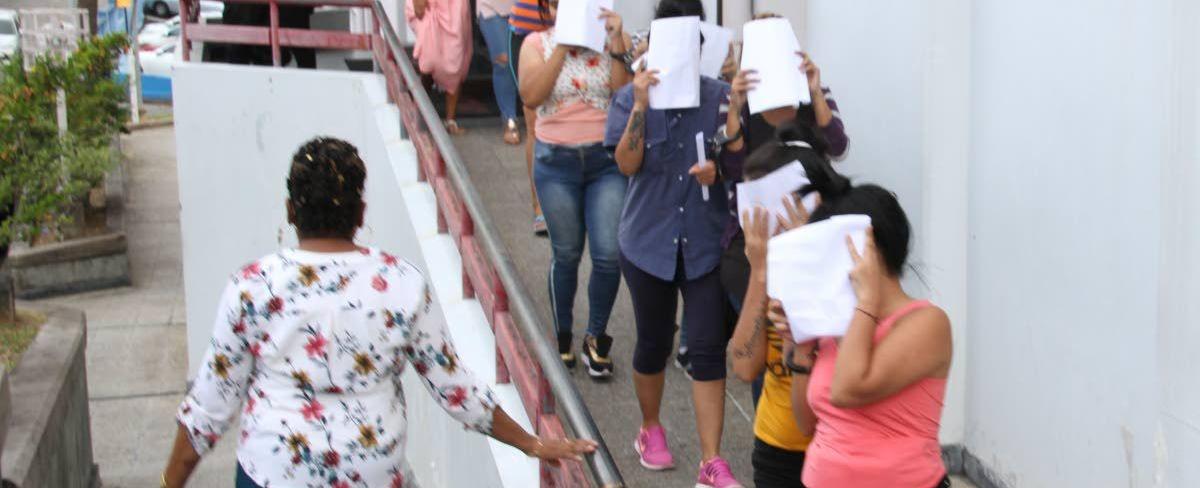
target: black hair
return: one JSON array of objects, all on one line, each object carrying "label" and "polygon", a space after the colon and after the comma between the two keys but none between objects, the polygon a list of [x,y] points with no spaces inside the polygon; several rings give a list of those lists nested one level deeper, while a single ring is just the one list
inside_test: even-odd
[{"label": "black hair", "polygon": [[831,200],[845,193],[850,186],[849,180],[836,172],[826,154],[829,146],[822,133],[817,127],[810,107],[800,107],[796,120],[781,125],[776,131],[776,139],[759,147],[747,158],[742,175],[748,180],[758,179],[794,161],[798,161],[804,168],[811,183],[798,191],[802,196],[814,192],[819,193],[823,200]]},{"label": "black hair", "polygon": [[698,16],[702,22],[706,19],[703,5],[700,0],[660,0],[656,8],[655,19],[659,19],[675,17],[681,17]]},{"label": "black hair", "polygon": [[810,223],[822,221],[837,215],[860,214],[870,216],[877,249],[882,257],[889,273],[896,277],[902,276],[909,252],[911,228],[906,214],[893,193],[877,185],[867,184],[848,187],[842,195],[827,200],[823,198],[822,202],[810,217]]},{"label": "black hair", "polygon": [[343,140],[329,137],[317,137],[303,144],[293,156],[287,183],[292,213],[292,221],[300,238],[352,238],[360,225],[364,206],[362,196],[366,174],[365,166],[355,146]]}]

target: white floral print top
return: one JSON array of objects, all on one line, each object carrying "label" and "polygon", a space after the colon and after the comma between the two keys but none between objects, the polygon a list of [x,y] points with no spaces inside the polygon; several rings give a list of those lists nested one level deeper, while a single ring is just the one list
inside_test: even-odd
[{"label": "white floral print top", "polygon": [[410,487],[416,485],[405,461],[406,407],[400,377],[408,363],[416,369],[429,393],[450,415],[478,432],[489,434],[496,401],[490,388],[461,367],[443,322],[423,319],[432,302],[424,277],[413,265],[374,248],[359,252],[323,254],[287,249],[246,266],[232,276],[221,300],[212,340],[201,368],[176,417],[189,433],[191,444],[200,455],[208,452],[240,412],[241,426],[237,460],[258,485],[273,487]]}]

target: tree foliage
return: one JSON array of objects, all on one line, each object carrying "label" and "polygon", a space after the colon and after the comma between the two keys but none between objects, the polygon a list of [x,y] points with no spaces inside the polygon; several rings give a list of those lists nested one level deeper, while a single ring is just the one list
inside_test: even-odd
[{"label": "tree foliage", "polygon": [[[39,57],[27,71],[19,54],[0,67],[0,215],[6,216],[0,226],[0,243],[29,239],[45,229],[53,230],[70,221],[67,210],[103,179],[106,172],[117,162],[110,149],[113,137],[121,130],[125,119],[121,107],[124,91],[113,75],[120,52],[129,45],[125,35],[116,34],[84,40],[77,51],[65,61],[51,57]],[[66,94],[69,132],[60,136],[56,115],[57,94],[60,87]]]}]

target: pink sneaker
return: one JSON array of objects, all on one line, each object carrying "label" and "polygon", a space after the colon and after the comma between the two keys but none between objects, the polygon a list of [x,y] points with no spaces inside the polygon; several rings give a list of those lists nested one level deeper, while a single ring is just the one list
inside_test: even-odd
[{"label": "pink sneaker", "polygon": [[715,457],[706,462],[702,462],[700,466],[698,478],[695,488],[745,488],[734,477],[728,464],[722,457]]},{"label": "pink sneaker", "polygon": [[665,430],[660,425],[649,428],[641,429],[633,447],[638,452],[641,464],[648,469],[658,471],[674,468],[673,456],[667,445]]}]

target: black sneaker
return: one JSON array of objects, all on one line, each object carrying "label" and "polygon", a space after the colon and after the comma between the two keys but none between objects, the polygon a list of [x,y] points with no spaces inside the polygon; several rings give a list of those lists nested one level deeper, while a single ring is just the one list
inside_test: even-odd
[{"label": "black sneaker", "polygon": [[573,338],[571,333],[559,333],[557,337],[558,341],[558,348],[562,362],[569,369],[573,369],[576,364],[576,359],[572,351],[572,342]]},{"label": "black sneaker", "polygon": [[587,367],[587,371],[590,377],[594,379],[606,379],[611,377],[613,372],[613,366],[609,355],[613,341],[612,337],[607,335],[602,335],[598,337],[588,335],[584,340],[581,353],[584,363]]}]

